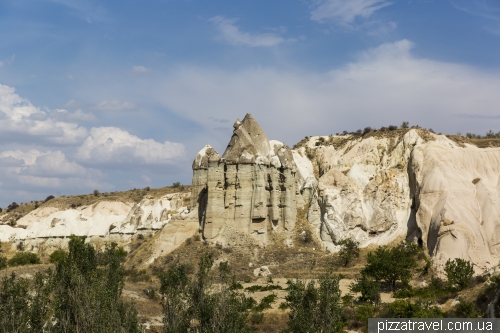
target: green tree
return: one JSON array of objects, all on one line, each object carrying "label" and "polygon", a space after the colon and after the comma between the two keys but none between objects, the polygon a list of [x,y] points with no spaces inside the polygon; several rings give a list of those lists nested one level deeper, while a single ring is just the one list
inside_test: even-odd
[{"label": "green tree", "polygon": [[49,295],[52,287],[51,280],[52,275],[49,270],[47,273],[37,273],[31,283],[28,279],[16,279],[15,273],[12,273],[10,277],[4,277],[0,283],[0,333],[8,333],[17,332],[21,333],[49,331],[51,325],[50,318],[51,312]]},{"label": "green tree", "polygon": [[176,188],[179,187],[180,187],[181,183],[179,182],[174,182],[172,185],[172,187]]},{"label": "green tree", "polygon": [[367,264],[361,273],[371,277],[378,281],[383,280],[392,286],[393,290],[395,289],[397,281],[401,281],[404,287],[406,286],[411,278],[412,274],[412,270],[416,265],[416,261],[415,257],[419,250],[419,248],[414,244],[406,242],[402,242],[397,246],[390,249],[386,246],[381,246],[374,252],[370,252],[367,257]]},{"label": "green tree", "polygon": [[100,193],[97,189],[93,191],[94,196],[99,196],[100,194]]},{"label": "green tree", "polygon": [[290,309],[288,325],[288,329],[284,332],[296,333],[309,332],[322,332],[326,333],[343,332],[342,310],[340,292],[339,286],[340,276],[329,273],[320,277],[318,283],[312,280],[306,284],[303,280],[287,281],[288,287],[288,293],[285,298],[286,302],[286,307]]},{"label": "green tree", "polygon": [[344,267],[347,267],[350,262],[355,258],[358,258],[360,254],[359,244],[360,243],[352,239],[348,238],[348,239],[341,240],[338,244],[340,246],[340,250],[338,254],[340,260]]},{"label": "green tree", "polygon": [[190,331],[194,332],[213,333],[252,332],[251,327],[246,323],[250,307],[254,304],[242,293],[233,288],[234,282],[230,274],[231,270],[227,262],[223,262],[218,265],[217,274],[213,273],[211,269],[214,262],[211,254],[204,254],[200,259],[197,273],[191,280],[187,274],[187,268],[184,264],[175,263],[170,266],[166,273],[160,276],[161,284],[162,303],[164,311],[164,332],[173,333]]},{"label": "green tree", "polygon": [[406,129],[409,128],[409,122],[407,121],[403,121],[401,127],[402,129]]},{"label": "green tree", "polygon": [[371,279],[365,275],[363,275],[359,278],[355,282],[350,285],[351,292],[357,292],[361,293],[359,300],[363,302],[369,302],[375,305],[379,305],[381,300],[380,293],[380,282]]},{"label": "green tree", "polygon": [[448,259],[445,265],[445,270],[448,282],[451,286],[456,288],[460,290],[464,289],[468,284],[474,273],[473,266],[470,261],[467,261],[463,259],[457,258],[452,261]]},{"label": "green tree", "polygon": [[123,301],[121,296],[124,283],[125,273],[121,261],[123,249],[118,248],[116,242],[106,246],[105,252],[98,254],[92,245],[84,243],[84,238],[71,236],[69,243],[69,251],[65,259],[57,263],[54,281],[55,281],[54,301],[53,301],[55,325],[53,331],[54,333],[65,332],[94,332],[98,333],[111,332],[141,332],[141,328],[138,323],[137,312],[133,304]]}]

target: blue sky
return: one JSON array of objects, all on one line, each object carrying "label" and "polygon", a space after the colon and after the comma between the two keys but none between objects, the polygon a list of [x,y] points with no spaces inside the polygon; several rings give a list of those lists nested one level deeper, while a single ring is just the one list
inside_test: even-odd
[{"label": "blue sky", "polygon": [[308,135],[324,135],[371,126],[398,125],[405,121],[445,133],[498,131],[500,119],[500,2],[496,0],[428,0],[396,1],[374,0],[231,0],[209,1],[186,0],[110,1],[78,0],[2,0],[0,6],[0,208],[13,201],[20,202],[43,199],[50,194],[58,195],[109,191],[169,185],[176,181],[191,183],[191,159],[208,142],[222,153],[231,135],[233,121],[251,112],[270,137],[292,145]]}]

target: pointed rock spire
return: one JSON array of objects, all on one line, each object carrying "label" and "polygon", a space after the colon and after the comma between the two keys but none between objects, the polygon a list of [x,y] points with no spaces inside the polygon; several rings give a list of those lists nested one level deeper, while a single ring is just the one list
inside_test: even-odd
[{"label": "pointed rock spire", "polygon": [[251,164],[256,163],[257,160],[268,160],[271,151],[269,142],[267,137],[262,129],[250,113],[246,115],[242,122],[238,119],[233,126],[234,128],[233,135],[222,157],[225,161],[225,163],[232,164],[242,163],[245,164]]}]

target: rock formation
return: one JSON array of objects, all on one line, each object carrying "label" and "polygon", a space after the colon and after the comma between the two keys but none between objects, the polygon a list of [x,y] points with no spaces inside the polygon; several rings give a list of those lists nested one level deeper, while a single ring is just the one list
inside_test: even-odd
[{"label": "rock formation", "polygon": [[[349,237],[356,238],[362,246],[387,244],[406,238],[420,244],[432,257],[439,269],[448,259],[461,258],[474,262],[477,272],[485,271],[498,263],[500,254],[500,148],[479,148],[472,145],[455,143],[443,135],[436,135],[420,129],[409,129],[398,133],[361,136],[349,136],[311,137],[294,151],[299,173],[304,175],[299,185],[305,200],[309,203],[308,220],[315,228],[326,248],[335,251],[339,240]],[[315,175],[311,177],[311,169]]]},{"label": "rock formation", "polygon": [[197,155],[193,163],[193,179],[190,209],[197,211],[200,228],[204,238],[216,242],[226,229],[250,235],[264,244],[267,240],[267,233],[269,229],[290,231],[294,229],[296,218],[296,198],[297,192],[296,167],[291,150],[281,142],[269,141],[261,128],[251,115],[247,114],[243,121],[237,120],[234,125],[233,135],[222,157],[208,144]]}]

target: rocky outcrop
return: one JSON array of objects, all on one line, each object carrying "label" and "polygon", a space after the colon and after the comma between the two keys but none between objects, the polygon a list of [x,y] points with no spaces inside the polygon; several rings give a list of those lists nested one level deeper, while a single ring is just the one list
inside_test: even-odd
[{"label": "rocky outcrop", "polygon": [[34,250],[41,249],[51,250],[66,247],[70,235],[83,236],[87,237],[88,241],[98,244],[103,244],[108,241],[114,241],[125,246],[130,242],[132,236],[139,234],[153,234],[162,229],[171,222],[175,225],[177,220],[183,221],[188,215],[187,207],[183,205],[184,200],[189,198],[190,193],[172,193],[159,198],[146,198],[136,204],[128,202],[112,201],[101,201],[93,205],[72,209],[63,210],[53,207],[45,207],[36,209],[19,220],[16,228],[6,225],[0,225],[0,242],[12,242],[15,247],[21,242]]},{"label": "rocky outcrop", "polygon": [[197,155],[193,163],[193,182],[190,208],[197,211],[200,229],[205,239],[216,242],[226,230],[249,235],[263,243],[267,242],[267,230],[294,230],[296,218],[297,172],[291,149],[279,141],[270,141],[252,116],[248,113],[242,121],[237,120],[234,125],[233,135],[222,157],[209,145],[205,146]]},{"label": "rocky outcrop", "polygon": [[[412,240],[425,248],[439,269],[448,259],[461,258],[474,262],[477,273],[497,265],[500,255],[500,148],[479,148],[466,144],[458,144],[441,135],[436,135],[420,129],[409,129],[398,133],[361,136],[348,136],[312,137],[294,151],[300,174],[304,175],[299,185],[304,199],[309,203],[308,218],[326,248],[336,252],[338,241],[348,237],[358,240],[362,246],[387,244],[406,238]],[[312,179],[311,171],[318,173]]]}]

